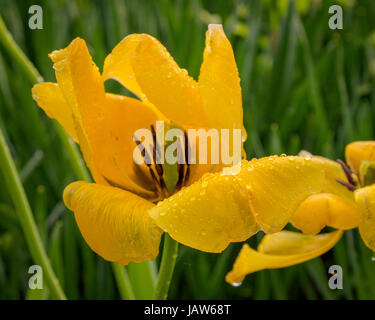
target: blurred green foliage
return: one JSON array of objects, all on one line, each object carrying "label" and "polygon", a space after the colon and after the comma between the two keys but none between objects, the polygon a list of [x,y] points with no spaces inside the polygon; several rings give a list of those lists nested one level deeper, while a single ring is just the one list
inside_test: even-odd
[{"label": "blurred green foliage", "polygon": [[[195,79],[198,75],[203,53],[205,32],[209,23],[222,23],[234,50],[241,79],[245,123],[248,133],[246,148],[248,158],[280,153],[295,154],[302,149],[334,159],[343,155],[345,145],[352,140],[374,139],[375,93],[375,2],[371,0],[299,0],[295,2],[286,0],[217,1],[201,0],[101,0],[44,0],[0,0],[0,12],[17,42],[48,81],[54,81],[52,66],[47,54],[56,49],[64,48],[77,35],[86,40],[96,63],[101,67],[105,57],[124,36],[131,33],[148,33],[158,38],[168,49],[181,67],[186,68]],[[71,213],[64,207],[61,197],[63,188],[75,178],[62,145],[50,120],[36,106],[31,97],[31,85],[11,58],[0,47],[0,126],[5,131],[38,225],[54,269],[69,299],[111,299],[119,297],[110,264],[93,253],[82,239]],[[241,287],[232,287],[224,282],[224,274],[230,269],[241,244],[233,244],[221,255],[204,253],[181,246],[170,294],[170,298],[205,299],[375,299],[375,262],[371,261],[371,252],[364,245],[355,231],[348,231],[336,247],[322,257],[303,264],[280,270],[267,270],[248,276]],[[6,187],[0,183],[0,299],[12,299],[35,298],[35,292],[27,292],[28,268],[32,263]],[[331,291],[328,287],[328,268],[332,263],[341,265],[344,272],[344,290]],[[344,13],[344,29],[332,31],[328,27],[328,7],[334,4],[342,4]],[[44,30],[30,30],[28,26],[28,7],[34,4],[42,5],[44,15]],[[258,235],[248,241],[254,246],[262,235]]]}]

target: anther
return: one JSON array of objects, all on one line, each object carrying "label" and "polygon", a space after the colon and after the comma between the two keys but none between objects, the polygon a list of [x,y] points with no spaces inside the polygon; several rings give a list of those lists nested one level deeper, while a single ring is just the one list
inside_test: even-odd
[{"label": "anther", "polygon": [[335,179],[337,182],[348,188],[348,190],[352,191],[352,192],[356,190],[358,188],[355,185],[348,182],[344,181],[340,179]]},{"label": "anther", "polygon": [[340,165],[345,174],[348,181],[351,185],[355,186],[355,183],[353,179],[351,171],[348,167],[342,160],[338,159],[337,160],[337,161]]}]

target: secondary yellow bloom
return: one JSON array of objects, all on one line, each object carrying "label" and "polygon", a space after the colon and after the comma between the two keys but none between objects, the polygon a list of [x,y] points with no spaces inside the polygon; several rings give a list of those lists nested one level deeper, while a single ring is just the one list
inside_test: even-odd
[{"label": "secondary yellow bloom", "polygon": [[[125,264],[129,262],[153,259],[157,256],[162,230],[167,231],[172,227],[169,222],[166,228],[161,221],[150,217],[149,211],[155,208],[155,203],[169,196],[166,184],[165,168],[160,165],[136,165],[133,160],[133,152],[136,145],[133,139],[134,131],[143,128],[152,129],[158,119],[184,129],[193,128],[241,129],[245,139],[240,82],[232,48],[220,25],[210,25],[206,35],[206,45],[199,80],[192,79],[185,70],[180,68],[159,41],[147,34],[132,34],[122,40],[105,59],[102,75],[92,60],[84,40],[78,38],[72,41],[67,48],[50,53],[58,83],[43,83],[35,85],[32,91],[35,100],[48,116],[57,120],[80,146],[85,161],[96,183],[74,182],[64,190],[64,203],[74,212],[77,223],[83,236],[91,248],[105,259]],[[218,171],[223,166],[191,165],[176,167],[178,179],[175,186],[178,195],[182,187],[190,185],[208,171]],[[136,95],[140,100],[105,92],[104,81],[111,78],[116,80]],[[198,244],[195,248],[216,248],[216,239],[206,239],[206,244]],[[233,240],[243,240],[242,234],[237,236],[236,230],[231,230]],[[197,215],[194,224],[198,224],[207,218]],[[183,210],[184,205],[176,201],[175,205]],[[220,228],[228,229],[229,225],[216,225]],[[235,225],[236,216],[229,219]],[[168,203],[174,202],[170,197]],[[199,229],[204,230],[204,225]]]},{"label": "secondary yellow bloom", "polygon": [[[247,274],[264,269],[268,269],[286,267],[312,259],[324,253],[333,247],[341,237],[344,230],[358,227],[363,240],[369,248],[375,251],[375,189],[373,169],[375,162],[375,141],[357,142],[349,144],[346,148],[346,159],[352,172],[343,164],[344,171],[340,171],[340,165],[327,159],[316,157],[311,158],[322,161],[321,165],[326,171],[327,183],[321,193],[314,194],[306,198],[291,215],[290,222],[303,233],[284,231],[266,235],[261,242],[256,251],[245,244],[239,254],[234,264],[232,271],[227,275],[226,280],[231,283],[240,283]],[[340,230],[329,233],[316,235],[326,226],[332,227]],[[280,196],[285,195],[284,190],[280,189]],[[306,180],[305,176],[299,176],[299,180]],[[336,167],[337,171],[329,169]],[[268,201],[274,201],[271,197]],[[347,189],[343,189],[344,184]]]}]

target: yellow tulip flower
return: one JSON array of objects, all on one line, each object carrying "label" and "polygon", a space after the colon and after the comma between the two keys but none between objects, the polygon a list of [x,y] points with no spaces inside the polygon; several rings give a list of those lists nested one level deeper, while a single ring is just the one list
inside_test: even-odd
[{"label": "yellow tulip flower", "polygon": [[[308,197],[297,206],[290,216],[290,223],[296,228],[304,233],[282,231],[265,235],[256,250],[245,244],[241,250],[234,264],[232,271],[227,274],[226,280],[231,283],[240,283],[246,275],[263,269],[282,268],[310,260],[330,250],[339,240],[345,230],[357,227],[364,242],[371,250],[375,251],[375,145],[375,141],[350,143],[346,148],[346,159],[350,169],[341,161],[342,170],[340,173],[340,164],[320,157],[311,157],[320,162],[326,173],[326,184],[320,193],[316,193]],[[334,228],[339,230],[328,233],[317,234],[326,226]],[[285,196],[285,190],[279,189],[280,197]],[[306,177],[301,175],[298,179],[308,181]],[[274,201],[272,195],[267,201]],[[341,188],[346,186],[346,190]],[[297,171],[296,167],[293,171]]]},{"label": "yellow tulip flower", "polygon": [[[164,165],[138,165],[133,162],[134,132],[141,128],[151,128],[159,119],[185,130],[192,128],[241,129],[244,137],[241,90],[236,64],[231,46],[220,25],[210,25],[206,35],[206,44],[200,75],[197,82],[178,66],[168,52],[155,38],[145,34],[132,34],[123,39],[106,59],[101,74],[93,62],[84,40],[77,38],[65,49],[52,52],[50,56],[54,64],[57,83],[41,83],[33,87],[33,98],[48,116],[57,120],[80,146],[84,159],[96,183],[75,182],[67,186],[64,192],[64,203],[73,211],[81,233],[91,248],[105,259],[123,264],[156,258],[162,232],[166,232],[178,242],[205,252],[221,252],[232,242],[244,241],[260,230],[267,233],[257,251],[245,245],[235,263],[233,270],[227,277],[228,282],[240,282],[246,274],[262,269],[283,267],[311,259],[329,250],[341,237],[343,230],[359,227],[362,235],[368,245],[373,248],[374,233],[370,226],[374,220],[369,213],[375,205],[371,200],[372,186],[349,191],[352,181],[341,184],[347,177],[338,163],[320,157],[300,156],[273,156],[249,161],[243,160],[240,169],[231,174],[220,172],[224,165],[185,165],[175,167],[177,179],[172,192],[167,185]],[[370,179],[372,152],[366,147],[346,154],[357,183]],[[140,99],[105,93],[104,82],[108,79],[115,79]],[[306,234],[282,231],[289,222]],[[326,225],[340,230],[327,234],[315,235]]]},{"label": "yellow tulip flower", "polygon": [[[56,119],[79,145],[85,161],[96,183],[75,182],[67,186],[64,192],[64,202],[74,213],[80,231],[91,248],[105,259],[123,264],[157,258],[162,230],[171,229],[149,215],[149,211],[154,208],[156,203],[170,196],[167,186],[166,168],[161,165],[136,165],[133,160],[133,151],[137,146],[133,139],[134,132],[141,128],[152,129],[158,119],[185,130],[191,128],[241,129],[243,141],[246,134],[243,128],[243,115],[240,82],[232,48],[221,25],[210,25],[206,34],[206,45],[199,78],[197,82],[178,66],[166,49],[158,40],[148,34],[133,34],[124,38],[105,59],[102,74],[93,62],[84,40],[77,38],[64,49],[55,51],[50,54],[58,83],[42,83],[35,85],[32,91],[33,98],[49,117]],[[177,177],[173,193],[179,194],[182,188],[195,182],[206,172],[221,170],[223,165],[182,165],[175,168]],[[115,79],[140,99],[105,93],[104,82],[108,79]],[[197,214],[195,224],[199,224],[206,216]],[[184,211],[184,204],[176,201],[175,205]],[[194,246],[198,248],[211,247],[208,243]],[[242,235],[235,235],[234,239],[243,240]],[[200,229],[204,232],[204,224]]]}]

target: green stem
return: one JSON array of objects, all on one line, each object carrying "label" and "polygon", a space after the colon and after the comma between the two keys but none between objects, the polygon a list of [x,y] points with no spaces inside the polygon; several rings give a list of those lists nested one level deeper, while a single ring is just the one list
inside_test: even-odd
[{"label": "green stem", "polygon": [[122,299],[127,300],[134,300],[135,296],[132,287],[127,271],[124,267],[117,263],[112,263],[112,267],[116,281],[117,282],[120,293]]},{"label": "green stem", "polygon": [[167,299],[168,291],[171,281],[176,261],[178,249],[178,242],[174,241],[166,232],[164,236],[164,241],[163,254],[159,274],[153,298],[156,300],[163,300]]},{"label": "green stem", "polygon": [[2,130],[0,128],[0,160],[1,168],[11,196],[17,211],[20,223],[26,238],[26,241],[34,261],[41,266],[50,290],[54,297],[61,300],[66,299],[65,295],[54,273],[44,248],[35,223],[27,197],[23,188],[16,168],[7,145],[4,138]]},{"label": "green stem", "polygon": [[19,47],[14,40],[10,33],[7,29],[3,20],[0,15],[0,41],[10,54],[24,71],[32,83],[37,83],[43,81],[43,79],[38,71],[24,53]]},{"label": "green stem", "polygon": [[[19,47],[6,27],[0,14],[0,42],[9,53],[17,62],[25,74],[32,83],[42,82],[43,78],[35,67]],[[54,124],[59,137],[68,154],[68,158],[75,173],[77,178],[88,182],[92,182],[91,177],[86,167],[83,162],[76,144],[72,140],[59,124],[54,121]],[[120,292],[127,281],[125,272],[116,272],[115,276]],[[120,268],[114,264],[113,267],[114,272]],[[149,270],[150,274],[149,278],[152,278],[151,270]]]},{"label": "green stem", "polygon": [[137,263],[130,263],[127,267],[128,273],[130,277],[134,292],[137,299],[143,300],[147,300],[152,299],[154,293],[157,275],[157,271],[156,270],[154,261],[144,261]]}]

